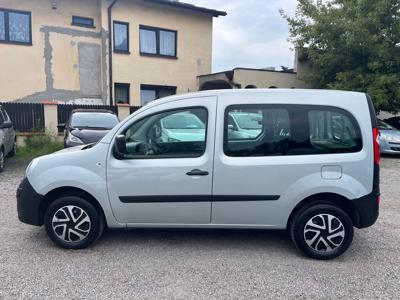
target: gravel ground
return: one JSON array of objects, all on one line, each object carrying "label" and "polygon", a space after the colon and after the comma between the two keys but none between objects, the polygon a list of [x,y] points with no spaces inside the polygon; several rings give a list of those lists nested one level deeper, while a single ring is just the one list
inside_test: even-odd
[{"label": "gravel ground", "polygon": [[158,230],[108,231],[98,243],[89,249],[78,251],[63,250],[56,247],[49,241],[43,229],[22,224],[17,220],[15,191],[24,173],[25,163],[10,161],[0,179],[0,299],[78,299],[237,299],[318,298],[369,299],[373,298],[388,299],[398,299],[400,291],[400,206],[398,199],[400,188],[400,159],[386,157],[382,162],[382,194],[381,214],[375,226],[362,230],[356,230],[353,245],[343,256],[333,261],[323,262],[305,258],[295,250],[285,232],[246,231]]}]

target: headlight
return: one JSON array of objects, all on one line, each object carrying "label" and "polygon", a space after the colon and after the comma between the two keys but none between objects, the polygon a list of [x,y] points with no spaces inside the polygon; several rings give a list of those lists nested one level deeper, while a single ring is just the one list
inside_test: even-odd
[{"label": "headlight", "polygon": [[82,140],[75,136],[70,133],[69,132],[67,139],[69,141],[75,143],[83,144]]},{"label": "headlight", "polygon": [[383,134],[381,134],[381,138],[386,141],[390,141],[390,142],[398,140],[398,139],[391,135]]}]

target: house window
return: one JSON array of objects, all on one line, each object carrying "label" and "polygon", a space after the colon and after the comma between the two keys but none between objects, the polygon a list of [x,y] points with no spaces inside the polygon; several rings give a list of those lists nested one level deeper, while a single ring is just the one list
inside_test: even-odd
[{"label": "house window", "polygon": [[125,53],[129,53],[129,23],[114,21],[114,52]]},{"label": "house window", "polygon": [[145,85],[141,85],[141,105],[143,106],[154,100],[165,97],[173,95],[177,94],[176,93],[176,87],[168,86],[163,86]]},{"label": "house window", "polygon": [[83,17],[77,16],[72,16],[72,25],[84,27],[88,27],[92,28],[96,27],[94,25],[94,19],[90,18]]},{"label": "house window", "polygon": [[8,43],[21,44],[31,44],[32,40],[31,35],[31,12],[26,12],[0,9],[0,42]]},{"label": "house window", "polygon": [[143,55],[147,55],[176,58],[177,54],[177,33],[176,31],[157,28],[144,26],[140,26],[140,53]]},{"label": "house window", "polygon": [[128,104],[130,103],[130,84],[124,83],[115,83],[115,103],[119,103]]}]

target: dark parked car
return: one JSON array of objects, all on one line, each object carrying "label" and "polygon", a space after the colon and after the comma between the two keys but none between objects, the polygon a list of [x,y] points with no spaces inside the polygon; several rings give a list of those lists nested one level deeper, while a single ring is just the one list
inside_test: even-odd
[{"label": "dark parked car", "polygon": [[59,128],[65,129],[64,146],[65,148],[82,145],[94,143],[98,142],[103,137],[116,125],[119,123],[119,119],[114,112],[106,110],[84,109],[77,109],[73,110],[66,124],[58,124]]},{"label": "dark parked car", "polygon": [[0,172],[2,172],[4,168],[5,157],[10,157],[16,155],[16,137],[12,122],[4,108],[0,104]]},{"label": "dark parked car", "polygon": [[395,128],[400,130],[400,116],[395,116],[397,117],[392,117],[384,120],[384,122],[394,127]]}]

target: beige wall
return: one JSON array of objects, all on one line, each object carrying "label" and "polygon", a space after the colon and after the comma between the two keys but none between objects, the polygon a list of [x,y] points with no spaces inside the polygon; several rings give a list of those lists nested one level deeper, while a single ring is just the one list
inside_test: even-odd
[{"label": "beige wall", "polygon": [[[211,72],[212,40],[212,16],[188,11],[182,14],[182,9],[169,8],[140,1],[120,0],[113,10],[113,20],[121,21],[130,23],[130,54],[113,54],[113,66],[114,82],[127,83],[131,84],[131,105],[140,105],[140,84],[177,86],[177,93],[184,93],[197,90],[197,76]],[[177,31],[177,59],[141,56],[139,52],[139,25],[144,25],[169,29]]]},{"label": "beige wall", "polygon": [[[57,0],[58,9],[52,9],[50,0],[1,0],[0,8],[30,11],[32,15],[32,46],[6,44],[0,43],[0,80],[3,84],[0,89],[0,101],[21,101],[38,102],[44,100],[97,99],[108,103],[109,94],[108,71],[108,48],[107,35],[108,29],[107,8],[111,2],[110,0]],[[114,82],[131,83],[131,105],[140,105],[140,84],[177,86],[177,92],[182,93],[197,90],[197,75],[211,73],[212,39],[212,16],[210,15],[172,7],[153,4],[138,0],[120,0],[113,9],[113,20],[130,22],[130,55],[113,54],[113,70]],[[139,28],[140,24],[150,26],[178,30],[178,59],[144,57],[139,55]],[[100,54],[99,59],[92,62],[95,67],[92,75],[90,66],[81,64],[82,45],[98,49]],[[72,15],[94,18],[95,29],[71,26]],[[90,72],[89,77],[81,75],[82,70]]]},{"label": "beige wall", "polygon": [[[274,71],[251,69],[244,69],[238,68],[231,71],[216,73],[198,77],[198,86],[200,90],[212,88],[212,89],[231,88],[245,88],[249,86],[259,88],[268,88],[272,87],[281,88],[310,88],[295,72],[289,73]],[[233,78],[229,79],[226,73],[233,73]],[[212,87],[209,86],[211,82]]]},{"label": "beige wall", "polygon": [[[79,31],[96,31],[99,27],[95,29],[88,29],[71,25],[72,15],[82,15],[96,19],[94,24],[99,25],[100,16],[97,6],[97,0],[59,0],[57,10],[52,8],[49,0],[1,0],[1,8],[28,11],[32,14],[32,46],[7,44],[0,43],[0,82],[8,82],[0,90],[0,101],[24,99],[34,95],[46,97],[52,94],[49,90],[56,89],[76,92],[80,90],[78,64],[78,43],[88,41],[100,44],[100,38],[80,38]],[[45,70],[45,60],[51,56],[51,69]],[[46,76],[52,76],[52,86],[46,85]],[[72,36],[64,29],[76,30],[76,36]],[[46,34],[49,38],[49,47],[45,48]],[[59,28],[61,33],[52,32],[52,28]],[[65,92],[63,96],[69,96]]]},{"label": "beige wall", "polygon": [[234,81],[240,84],[244,88],[249,85],[254,85],[258,88],[267,88],[271,87],[284,88],[306,88],[306,84],[302,81],[298,79],[297,74],[293,73],[275,72],[271,71],[259,70],[252,70],[239,69],[235,70]]}]

